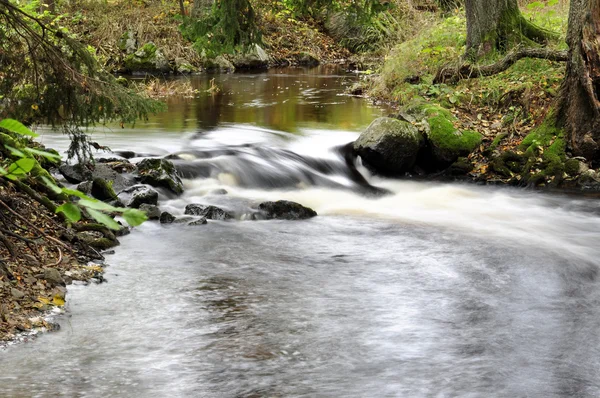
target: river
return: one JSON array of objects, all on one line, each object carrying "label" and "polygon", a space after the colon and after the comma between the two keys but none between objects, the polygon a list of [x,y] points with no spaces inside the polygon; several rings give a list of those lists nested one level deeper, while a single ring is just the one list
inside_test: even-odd
[{"label": "river", "polygon": [[[107,260],[106,283],[70,286],[66,314],[59,319],[62,329],[0,352],[0,395],[10,397],[335,397],[591,397],[600,396],[600,289],[598,273],[600,258],[600,203],[594,199],[514,189],[382,179],[363,172],[370,183],[393,192],[378,198],[358,193],[333,148],[351,141],[376,117],[388,112],[365,101],[339,95],[356,77],[319,68],[307,70],[278,70],[260,74],[222,75],[215,78],[223,93],[190,100],[171,100],[169,111],[133,128],[96,130],[94,140],[113,149],[160,155],[181,151],[227,151],[210,159],[211,177],[185,180],[186,192],[180,198],[163,197],[161,207],[179,216],[187,203],[213,204],[242,213],[264,200],[289,199],[315,209],[320,216],[306,221],[211,221],[204,226],[162,225],[151,221],[134,230]],[[64,150],[65,137],[45,132],[41,141]],[[318,159],[335,172],[323,173],[305,159]],[[208,77],[198,77],[193,83],[203,91],[208,85]],[[216,195],[215,189],[226,189],[227,195]]]}]

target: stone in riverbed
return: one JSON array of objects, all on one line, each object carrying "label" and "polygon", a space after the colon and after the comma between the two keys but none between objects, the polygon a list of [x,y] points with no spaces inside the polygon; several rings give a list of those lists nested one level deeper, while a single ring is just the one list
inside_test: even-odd
[{"label": "stone in riverbed", "polygon": [[90,192],[93,197],[99,200],[104,201],[115,201],[119,199],[116,194],[112,186],[112,183],[108,181],[101,178],[95,178],[92,182],[92,184]]},{"label": "stone in riverbed", "polygon": [[139,209],[145,212],[149,220],[157,220],[159,219],[161,215],[161,211],[158,206],[144,203],[145,204],[140,205]]},{"label": "stone in riverbed", "polygon": [[190,226],[204,225],[207,224],[207,219],[204,217],[203,217],[199,219],[188,223],[187,225]]},{"label": "stone in riverbed", "polygon": [[387,117],[382,117],[373,121],[366,131],[362,133],[354,143],[354,150],[362,159],[366,166],[375,172],[384,175],[400,175],[411,170],[415,163],[419,152],[424,143],[424,139],[421,133],[410,123]]},{"label": "stone in riverbed", "polygon": [[20,299],[24,297],[25,297],[25,293],[15,288],[11,288],[11,295],[16,299]]},{"label": "stone in riverbed", "polygon": [[222,209],[215,206],[209,205],[190,204],[186,206],[184,214],[189,215],[201,216],[213,220],[225,220],[232,219],[233,215]]},{"label": "stone in riverbed", "polygon": [[171,214],[167,212],[162,212],[159,218],[160,223],[163,224],[169,224],[173,223],[176,219],[176,217]]},{"label": "stone in riverbed", "polygon": [[[75,184],[83,183],[88,181],[92,181],[96,179],[101,179],[111,183],[113,189],[117,192],[131,186],[134,182],[132,178],[119,173],[106,164],[98,163],[93,164],[77,164],[73,165],[67,164],[62,164],[58,169],[68,182]],[[89,188],[91,192],[91,187],[83,186],[81,187],[85,189]]]},{"label": "stone in riverbed", "polygon": [[270,201],[261,203],[258,208],[267,219],[302,220],[311,218],[317,216],[317,213],[313,210],[298,203],[290,201],[281,200],[276,202]]},{"label": "stone in riverbed", "polygon": [[152,186],[165,188],[178,195],[183,193],[183,185],[178,173],[171,161],[159,158],[150,158],[140,161],[137,165],[137,172],[139,179],[143,184],[147,184]]},{"label": "stone in riverbed", "polygon": [[139,208],[143,204],[153,205],[157,205],[158,201],[158,192],[152,188],[148,186],[144,185],[136,185],[119,192],[118,197],[127,207],[135,208]]}]

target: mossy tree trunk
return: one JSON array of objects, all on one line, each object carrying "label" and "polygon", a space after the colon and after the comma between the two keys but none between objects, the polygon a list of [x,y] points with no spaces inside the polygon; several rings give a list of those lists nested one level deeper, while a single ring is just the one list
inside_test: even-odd
[{"label": "mossy tree trunk", "polygon": [[519,9],[517,0],[466,0],[465,5],[467,24],[467,35],[466,54],[467,58],[474,59],[484,54],[497,50],[502,52],[519,43],[526,42],[532,42],[542,43],[546,42],[551,33],[536,26],[524,18]]},{"label": "mossy tree trunk", "polygon": [[589,160],[600,161],[600,150],[599,146],[600,138],[600,0],[571,0],[567,41],[569,48],[569,58],[566,73],[558,103],[558,120],[565,128],[571,147],[575,154],[583,155]]}]

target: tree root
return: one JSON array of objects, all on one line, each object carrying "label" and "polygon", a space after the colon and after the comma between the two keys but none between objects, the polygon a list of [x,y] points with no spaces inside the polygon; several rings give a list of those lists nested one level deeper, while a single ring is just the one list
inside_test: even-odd
[{"label": "tree root", "polygon": [[434,79],[434,84],[445,83],[456,83],[460,80],[474,78],[489,76],[497,74],[506,70],[522,58],[533,58],[546,59],[551,61],[564,62],[568,60],[568,52],[547,49],[523,48],[510,53],[499,61],[493,64],[481,66],[468,64],[464,64],[456,68],[452,67],[444,67],[439,70]]}]

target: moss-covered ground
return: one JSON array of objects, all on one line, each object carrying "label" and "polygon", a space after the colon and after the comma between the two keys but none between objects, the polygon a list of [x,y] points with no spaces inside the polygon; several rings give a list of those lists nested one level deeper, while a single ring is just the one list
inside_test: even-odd
[{"label": "moss-covered ground", "polygon": [[[444,132],[459,130],[463,132],[461,139],[472,143],[476,149],[465,159],[472,165],[469,177],[476,180],[521,184],[549,185],[570,178],[578,167],[569,155],[562,131],[557,129],[550,114],[564,76],[564,63],[538,59],[522,59],[508,69],[493,76],[461,80],[455,84],[434,84],[434,79],[440,68],[460,66],[465,62],[466,22],[463,11],[459,10],[433,20],[413,38],[398,45],[389,53],[377,76],[366,81],[368,95],[401,107],[409,107],[416,102],[423,102],[446,108],[448,113],[432,118],[429,123],[439,127],[434,130]],[[568,13],[568,1],[525,1],[520,5],[525,19],[555,34],[548,44],[551,49],[564,50]],[[478,61],[478,65],[493,64],[506,55],[493,50]],[[467,132],[476,132],[482,140],[476,144],[476,136]]]}]

